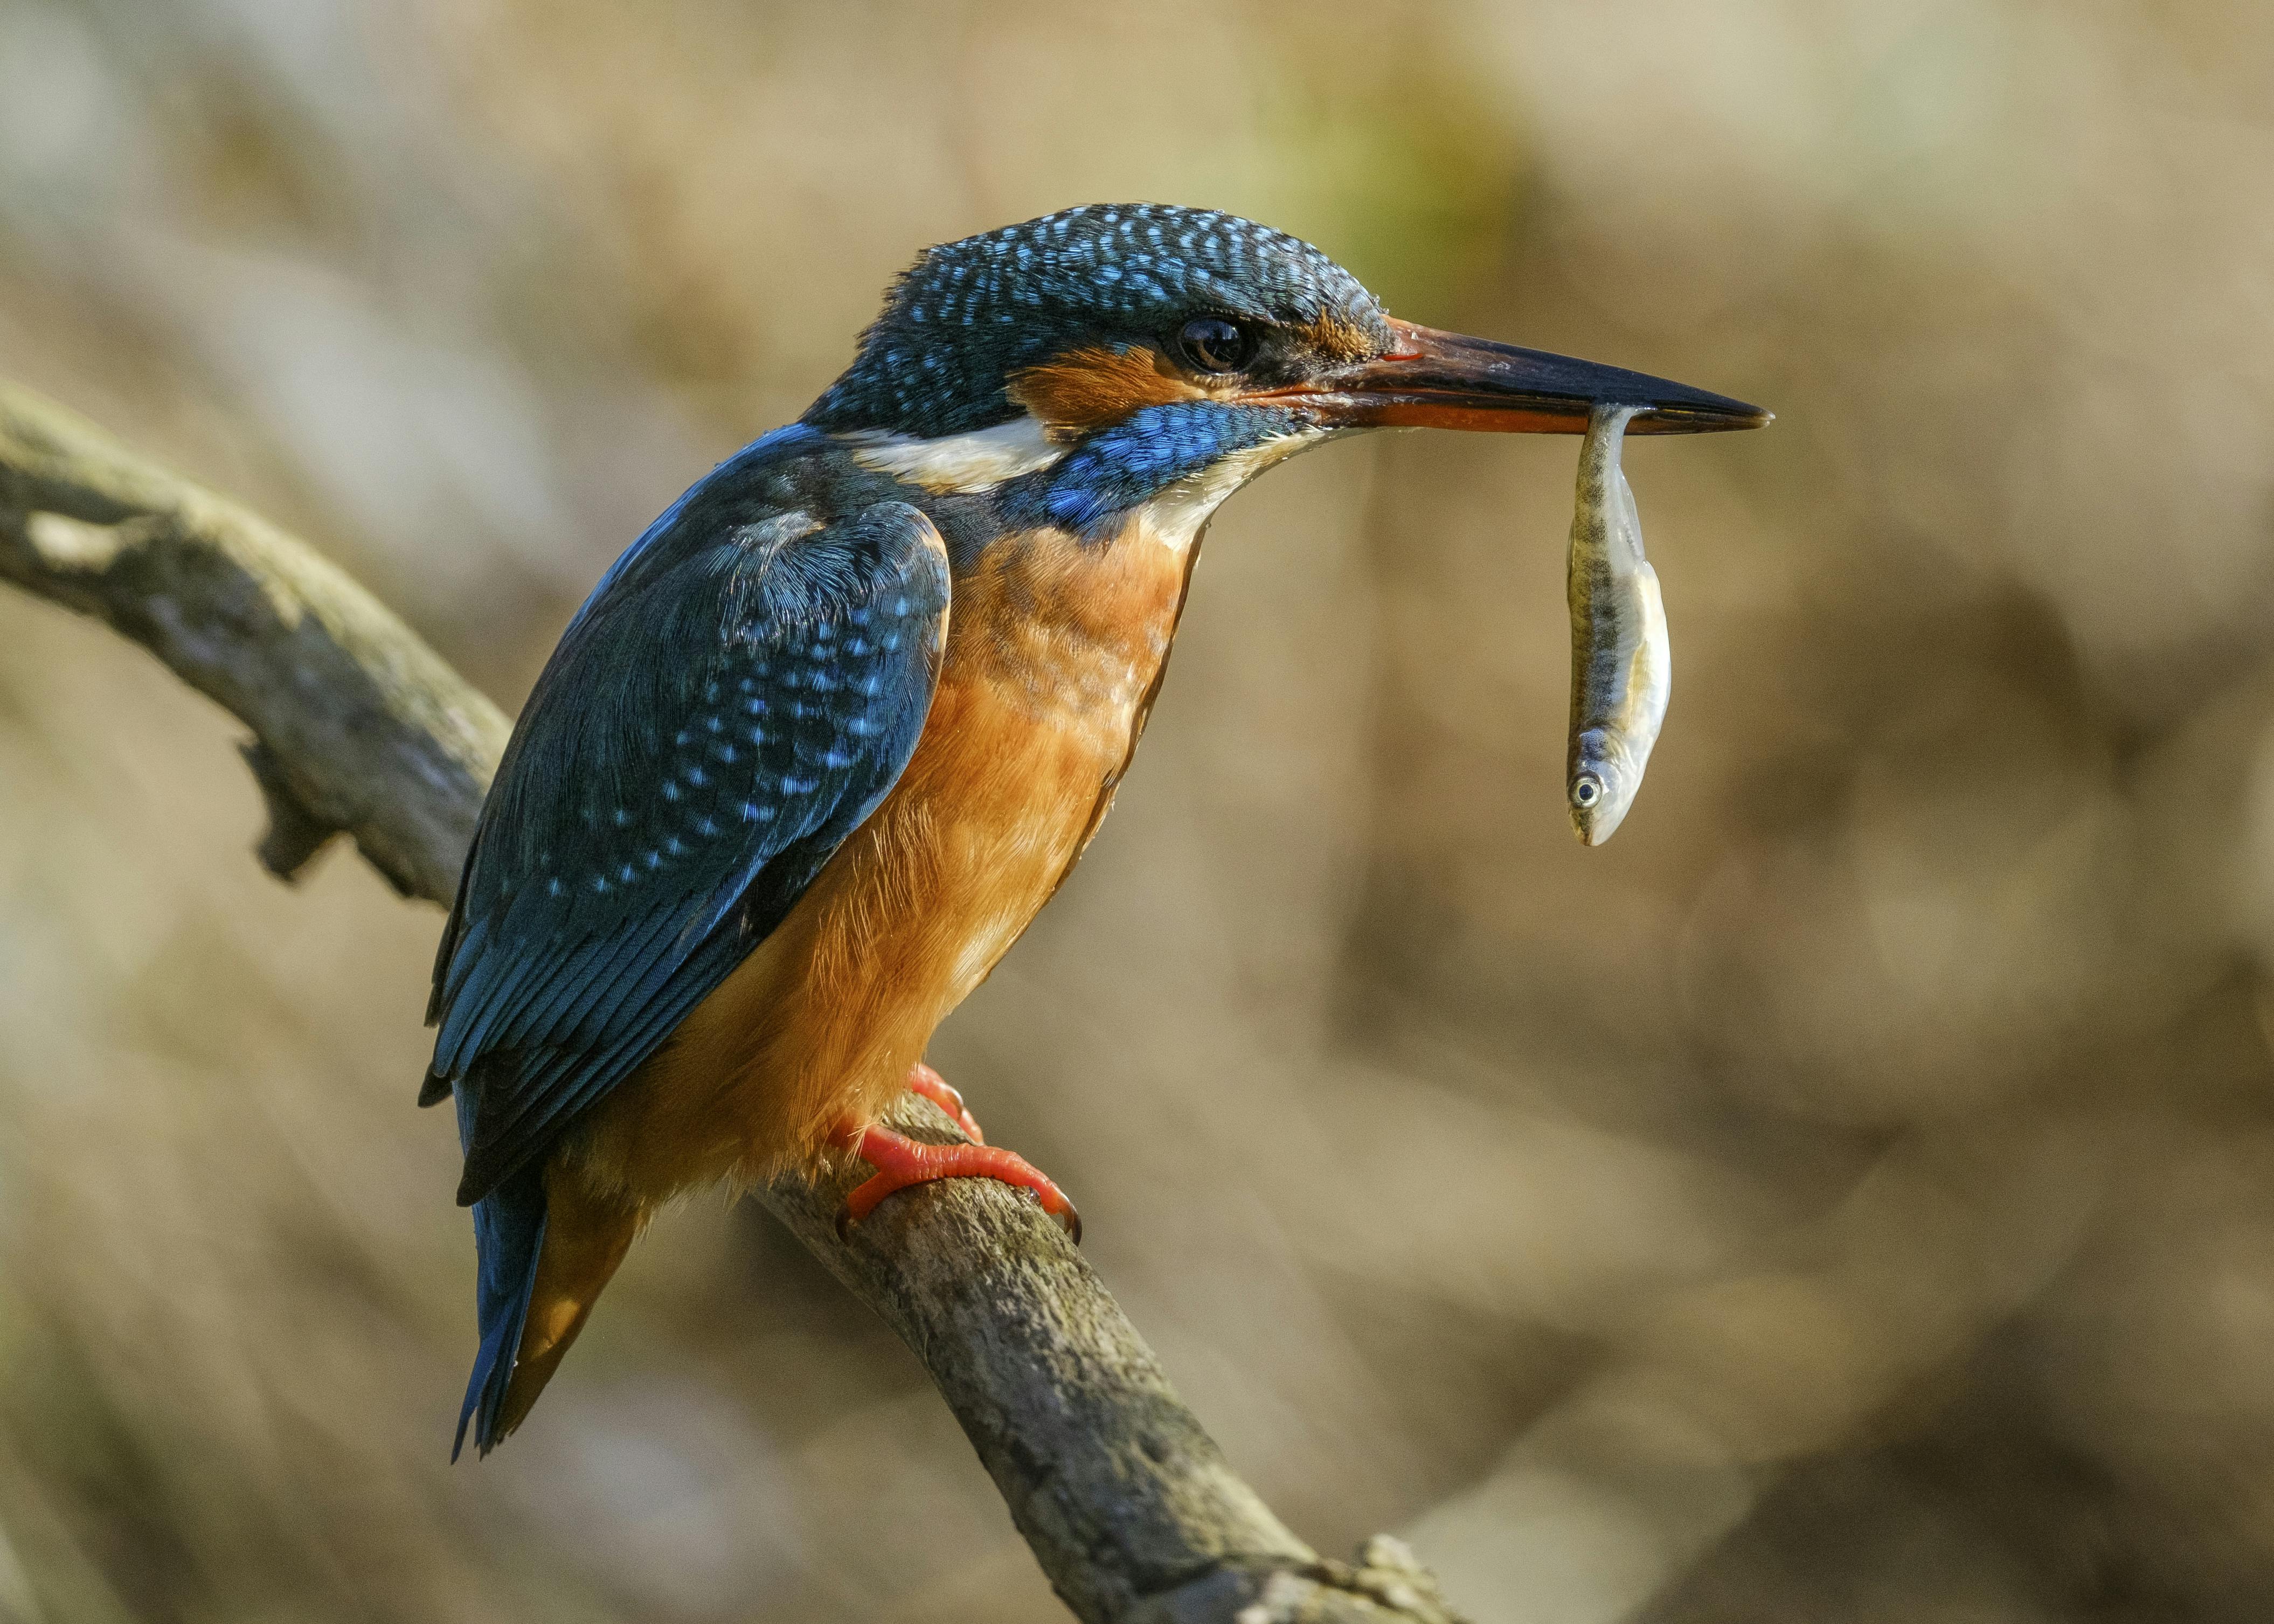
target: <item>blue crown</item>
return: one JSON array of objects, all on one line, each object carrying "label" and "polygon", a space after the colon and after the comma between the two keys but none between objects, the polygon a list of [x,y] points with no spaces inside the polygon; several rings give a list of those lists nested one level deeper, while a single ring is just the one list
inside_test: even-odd
[{"label": "blue crown", "polygon": [[1350,273],[1303,240],[1235,215],[1163,205],[1083,206],[930,249],[893,285],[854,364],[807,412],[804,422],[831,432],[879,426],[925,436],[960,432],[1009,420],[1019,410],[1004,391],[1008,374],[1084,343],[1154,337],[1190,315],[1212,314],[1296,326],[1334,319],[1389,342],[1387,321],[1377,302]]}]

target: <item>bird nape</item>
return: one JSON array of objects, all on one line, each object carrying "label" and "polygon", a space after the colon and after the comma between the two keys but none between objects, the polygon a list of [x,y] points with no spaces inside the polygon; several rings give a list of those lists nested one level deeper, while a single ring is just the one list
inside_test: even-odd
[{"label": "bird nape", "polygon": [[[1389,316],[1354,276],[1304,241],[1221,213],[1142,205],[1082,207],[928,250],[894,284],[850,366],[800,420],[746,447],[685,492],[617,560],[570,622],[521,715],[482,814],[437,958],[429,1019],[440,1028],[422,1104],[455,1097],[478,1245],[480,1347],[458,1425],[485,1454],[526,1416],[648,1215],[678,1192],[860,1160],[877,1170],[847,1200],[849,1223],[897,1190],[943,1177],[990,1177],[1027,1188],[1073,1231],[1079,1222],[1058,1186],[1014,1154],[985,1145],[961,1103],[921,1062],[934,1028],[990,972],[1063,880],[1104,817],[1156,694],[1201,531],[1224,498],[1273,462],[1344,433],[1390,425],[1579,433],[1600,402],[1637,406],[1631,433],[1743,429],[1766,420],[1752,406],[1649,376],[1418,327]],[[920,1146],[881,1120],[909,1088],[951,1105],[972,1143]]]}]

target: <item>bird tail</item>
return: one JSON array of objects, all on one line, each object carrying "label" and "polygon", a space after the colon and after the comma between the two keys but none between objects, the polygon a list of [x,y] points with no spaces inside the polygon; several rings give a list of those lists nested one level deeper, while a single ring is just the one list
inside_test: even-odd
[{"label": "bird tail", "polygon": [[480,1344],[462,1408],[451,1460],[457,1461],[471,1424],[478,1454],[486,1455],[504,1435],[505,1405],[545,1244],[548,1213],[542,1163],[525,1167],[473,1205],[478,1257],[477,1307]]},{"label": "bird tail", "polygon": [[591,1192],[576,1178],[538,1163],[523,1169],[474,1205],[478,1261],[478,1314],[482,1340],[462,1410],[454,1462],[471,1425],[478,1454],[486,1455],[520,1425],[554,1372],[641,1227],[639,1209],[631,1203]]}]

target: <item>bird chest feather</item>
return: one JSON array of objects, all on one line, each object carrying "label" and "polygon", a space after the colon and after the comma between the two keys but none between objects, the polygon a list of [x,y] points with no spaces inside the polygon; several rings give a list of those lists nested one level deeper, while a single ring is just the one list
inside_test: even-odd
[{"label": "bird chest feather", "polygon": [[1046,902],[1097,827],[1134,748],[1159,682],[1185,594],[1190,551],[1164,545],[1139,522],[1108,542],[1081,542],[1054,530],[1010,538],[990,548],[955,583],[945,661],[930,718],[907,774],[878,815],[888,838],[895,818],[922,825],[930,843],[905,861],[938,865],[937,896],[962,937],[942,978],[942,1012],[966,996]]},{"label": "bird chest feather", "polygon": [[990,547],[955,579],[939,680],[916,751],[891,793],[834,856],[793,912],[689,1020],[635,1086],[600,1114],[599,1160],[651,1146],[673,1169],[624,1172],[627,1184],[698,1183],[689,1173],[758,1177],[821,1155],[831,1124],[846,1115],[870,1120],[889,1104],[940,1019],[979,984],[1055,891],[1103,816],[1152,703],[1183,600],[1192,552],[1135,522],[1111,541],[1081,542],[1056,530],[1010,537]]}]

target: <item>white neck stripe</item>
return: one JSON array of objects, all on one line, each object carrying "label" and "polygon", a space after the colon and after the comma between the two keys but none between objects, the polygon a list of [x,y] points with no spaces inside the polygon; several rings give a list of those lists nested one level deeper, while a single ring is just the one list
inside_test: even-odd
[{"label": "white neck stripe", "polygon": [[862,466],[908,480],[937,493],[977,493],[990,490],[1008,480],[1054,465],[1068,449],[1048,440],[1043,423],[1025,414],[1009,422],[972,432],[930,438],[898,434],[884,430],[860,430],[840,436]]}]

